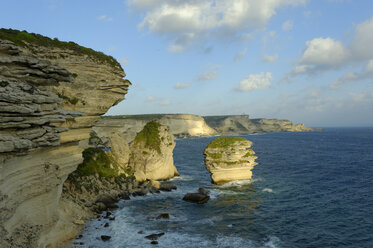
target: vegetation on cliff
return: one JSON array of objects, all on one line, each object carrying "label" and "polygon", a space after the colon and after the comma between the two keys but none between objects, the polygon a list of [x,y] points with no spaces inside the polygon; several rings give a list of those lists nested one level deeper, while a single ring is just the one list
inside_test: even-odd
[{"label": "vegetation on cliff", "polygon": [[102,116],[102,118],[107,119],[126,119],[143,120],[148,120],[148,121],[156,119],[160,119],[166,115],[172,115],[170,114],[144,114],[142,115],[125,115],[107,116]]},{"label": "vegetation on cliff", "polygon": [[111,56],[105,55],[104,53],[88,48],[79,45],[71,41],[67,42],[61,41],[56,38],[52,39],[48,37],[38,34],[33,33],[29,33],[26,31],[21,31],[12,29],[8,29],[0,28],[0,39],[8,40],[13,42],[17,45],[23,47],[27,47],[31,49],[30,44],[47,47],[55,47],[72,50],[79,54],[84,54],[94,58],[101,62],[106,63],[114,67],[118,67],[122,69],[122,68],[118,61]]},{"label": "vegetation on cliff", "polygon": [[[85,176],[97,174],[103,177],[111,177],[126,176],[119,172],[119,166],[113,157],[108,153],[98,148],[87,148],[82,153],[84,161],[78,166],[77,171],[80,176]],[[126,174],[129,175],[133,174],[129,167],[127,172],[126,170]]]},{"label": "vegetation on cliff", "polygon": [[215,139],[205,148],[225,148],[229,147],[235,143],[241,141],[246,142],[247,140],[241,137],[220,137]]},{"label": "vegetation on cliff", "polygon": [[153,150],[156,150],[160,155],[161,153],[161,148],[160,150],[161,140],[159,130],[159,128],[161,125],[158,121],[154,120],[149,122],[148,122],[140,133],[138,133],[134,140],[135,144],[137,144],[144,143],[146,148]]}]

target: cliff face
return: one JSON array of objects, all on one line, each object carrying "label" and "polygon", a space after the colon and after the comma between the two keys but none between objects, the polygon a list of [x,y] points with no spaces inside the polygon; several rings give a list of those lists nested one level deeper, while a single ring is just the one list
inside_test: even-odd
[{"label": "cliff face", "polygon": [[121,67],[111,64],[101,58],[89,53],[67,48],[26,42],[22,46],[0,38],[0,204],[0,247],[44,247],[57,244],[73,235],[74,227],[64,230],[58,229],[64,209],[61,208],[60,198],[63,184],[69,174],[75,170],[78,164],[82,162],[81,152],[85,147],[91,128],[108,109],[123,99],[130,81],[122,79],[125,75]]},{"label": "cliff face", "polygon": [[149,115],[129,116],[125,116],[118,118],[114,118],[106,117],[99,120],[94,128],[97,133],[104,134],[108,134],[114,130],[119,133],[123,134],[128,142],[132,142],[135,137],[151,119],[156,119],[163,125],[167,126],[172,134],[176,137],[206,136],[217,135],[216,131],[206,124],[203,118],[199,116],[187,114],[163,114],[161,115]]},{"label": "cliff face", "polygon": [[289,120],[268,119],[260,118],[262,119],[249,119],[248,115],[234,115],[232,116],[205,116],[203,117],[207,124],[216,130],[220,134],[246,134],[250,133],[271,132],[279,132],[308,131],[312,131],[312,129],[304,126],[303,124],[299,124],[295,125]]},{"label": "cliff face", "polygon": [[304,126],[303,124],[294,125],[291,121],[274,119],[249,119],[249,115],[215,116],[204,116],[204,117],[188,114],[151,114],[147,115],[117,116],[111,116],[105,117],[99,120],[93,129],[99,134],[102,134],[108,137],[110,133],[114,131],[123,135],[128,142],[132,142],[138,132],[140,132],[147,122],[154,119],[159,121],[163,125],[167,126],[175,137],[184,137],[207,136],[220,135],[245,134],[267,132],[278,132],[287,131],[291,132],[296,131],[311,131],[312,129]]},{"label": "cliff face", "polygon": [[136,179],[140,181],[145,181],[146,179],[155,180],[165,180],[179,175],[173,161],[173,150],[176,145],[172,134],[167,127],[162,125],[157,121],[151,121],[145,125],[144,129],[136,136],[130,146],[131,154],[129,160],[129,165],[135,173]]},{"label": "cliff face", "polygon": [[211,179],[214,184],[223,184],[231,181],[240,180],[250,180],[252,177],[252,169],[257,163],[255,162],[256,156],[254,156],[255,152],[249,148],[252,146],[252,142],[240,137],[220,137],[213,140],[204,150],[206,168],[211,174]]}]

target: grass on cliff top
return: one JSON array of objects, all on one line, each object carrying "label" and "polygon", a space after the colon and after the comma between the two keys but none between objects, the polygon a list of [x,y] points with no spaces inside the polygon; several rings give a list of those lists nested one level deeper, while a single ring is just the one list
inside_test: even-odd
[{"label": "grass on cliff top", "polygon": [[125,119],[142,120],[148,120],[148,121],[156,119],[160,119],[166,115],[167,114],[146,114],[142,115],[125,115],[107,116],[102,116],[102,118],[107,119]]},{"label": "grass on cliff top", "polygon": [[135,144],[144,143],[146,148],[148,148],[152,150],[156,150],[160,155],[161,153],[161,148],[160,150],[161,140],[159,132],[159,128],[161,125],[158,121],[154,120],[149,122],[144,126],[144,127],[142,131],[138,133],[134,140]]},{"label": "grass on cliff top", "polygon": [[109,177],[116,177],[121,176],[116,169],[109,167],[116,161],[112,160],[114,159],[105,152],[100,149],[96,148],[88,148],[83,151],[83,163],[78,166],[77,171],[81,176],[85,176],[98,174],[102,177],[108,178]]},{"label": "grass on cliff top", "polygon": [[17,45],[23,47],[29,47],[29,44],[32,44],[40,46],[49,47],[55,47],[72,50],[79,54],[84,54],[95,58],[101,62],[108,64],[114,67],[119,67],[121,70],[122,68],[118,61],[111,56],[105,55],[104,53],[93,50],[94,49],[84,47],[79,45],[74,42],[70,41],[68,42],[60,41],[56,38],[52,39],[48,37],[38,34],[33,33],[29,33],[26,31],[21,31],[12,29],[8,29],[0,28],[0,39],[12,41]]},{"label": "grass on cliff top", "polygon": [[206,148],[226,148],[232,146],[235,142],[246,141],[244,142],[248,141],[247,139],[240,137],[227,137],[223,136],[215,139],[211,142],[210,142]]}]

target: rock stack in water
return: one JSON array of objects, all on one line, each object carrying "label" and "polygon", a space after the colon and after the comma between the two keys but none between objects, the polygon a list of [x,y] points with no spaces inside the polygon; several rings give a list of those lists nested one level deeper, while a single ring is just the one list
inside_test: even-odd
[{"label": "rock stack in water", "polygon": [[139,132],[130,146],[131,154],[129,160],[129,165],[135,173],[136,180],[145,181],[146,179],[155,180],[165,180],[179,175],[179,174],[173,162],[173,150],[175,146],[174,137],[167,127],[162,125],[157,121],[150,121],[145,126],[141,132]]},{"label": "rock stack in water", "polygon": [[255,153],[250,147],[252,146],[252,142],[242,137],[220,137],[213,140],[204,150],[206,168],[211,174],[212,182],[216,184],[223,184],[231,181],[240,180],[251,180],[253,167],[258,163],[254,162],[256,158]]}]

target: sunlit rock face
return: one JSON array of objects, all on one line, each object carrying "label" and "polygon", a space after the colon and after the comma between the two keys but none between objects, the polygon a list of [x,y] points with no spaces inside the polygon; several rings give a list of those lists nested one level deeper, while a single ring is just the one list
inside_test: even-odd
[{"label": "sunlit rock face", "polygon": [[151,121],[145,125],[144,129],[136,136],[130,146],[131,153],[129,161],[129,165],[135,173],[136,179],[140,181],[143,181],[147,179],[154,180],[164,180],[180,175],[174,165],[173,156],[173,150],[175,146],[174,138],[172,134],[166,126],[162,125],[157,121]]},{"label": "sunlit rock face", "polygon": [[[66,239],[76,230],[73,224],[70,229],[62,230],[55,228],[62,214],[60,199],[63,184],[67,177],[82,161],[81,151],[85,148],[78,144],[86,144],[91,128],[101,116],[112,106],[123,100],[130,82],[124,79],[125,74],[119,64],[107,62],[111,58],[99,57],[93,51],[88,53],[82,50],[72,49],[57,42],[44,44],[30,43],[0,38],[0,243],[0,247],[39,247],[54,246]],[[5,37],[2,29],[0,37]],[[49,38],[39,38],[44,41]]]},{"label": "sunlit rock face", "polygon": [[298,124],[294,125],[291,121],[287,120],[271,119],[266,119],[262,118],[258,119],[250,119],[248,115],[228,115],[224,116],[205,116],[203,117],[207,125],[208,125],[217,131],[217,133],[224,135],[231,134],[246,134],[250,133],[273,132],[282,132],[305,131],[312,131],[312,129],[307,127],[302,124]]},{"label": "sunlit rock face", "polygon": [[135,137],[143,128],[148,122],[154,119],[158,121],[163,125],[167,126],[172,134],[176,137],[206,136],[217,135],[216,131],[207,125],[202,117],[196,115],[186,114],[163,114],[159,115],[142,115],[126,116],[114,118],[107,117],[102,119],[98,121],[94,129],[97,133],[106,134],[110,133],[114,130],[119,133],[123,134],[128,142],[132,142]]},{"label": "sunlit rock face", "polygon": [[246,139],[239,137],[220,137],[213,140],[204,150],[205,160],[205,167],[211,174],[211,179],[214,184],[223,184],[231,181],[242,180],[250,180],[252,177],[252,170],[257,163],[255,161],[256,158],[255,153],[250,147],[252,146],[252,142]]}]

